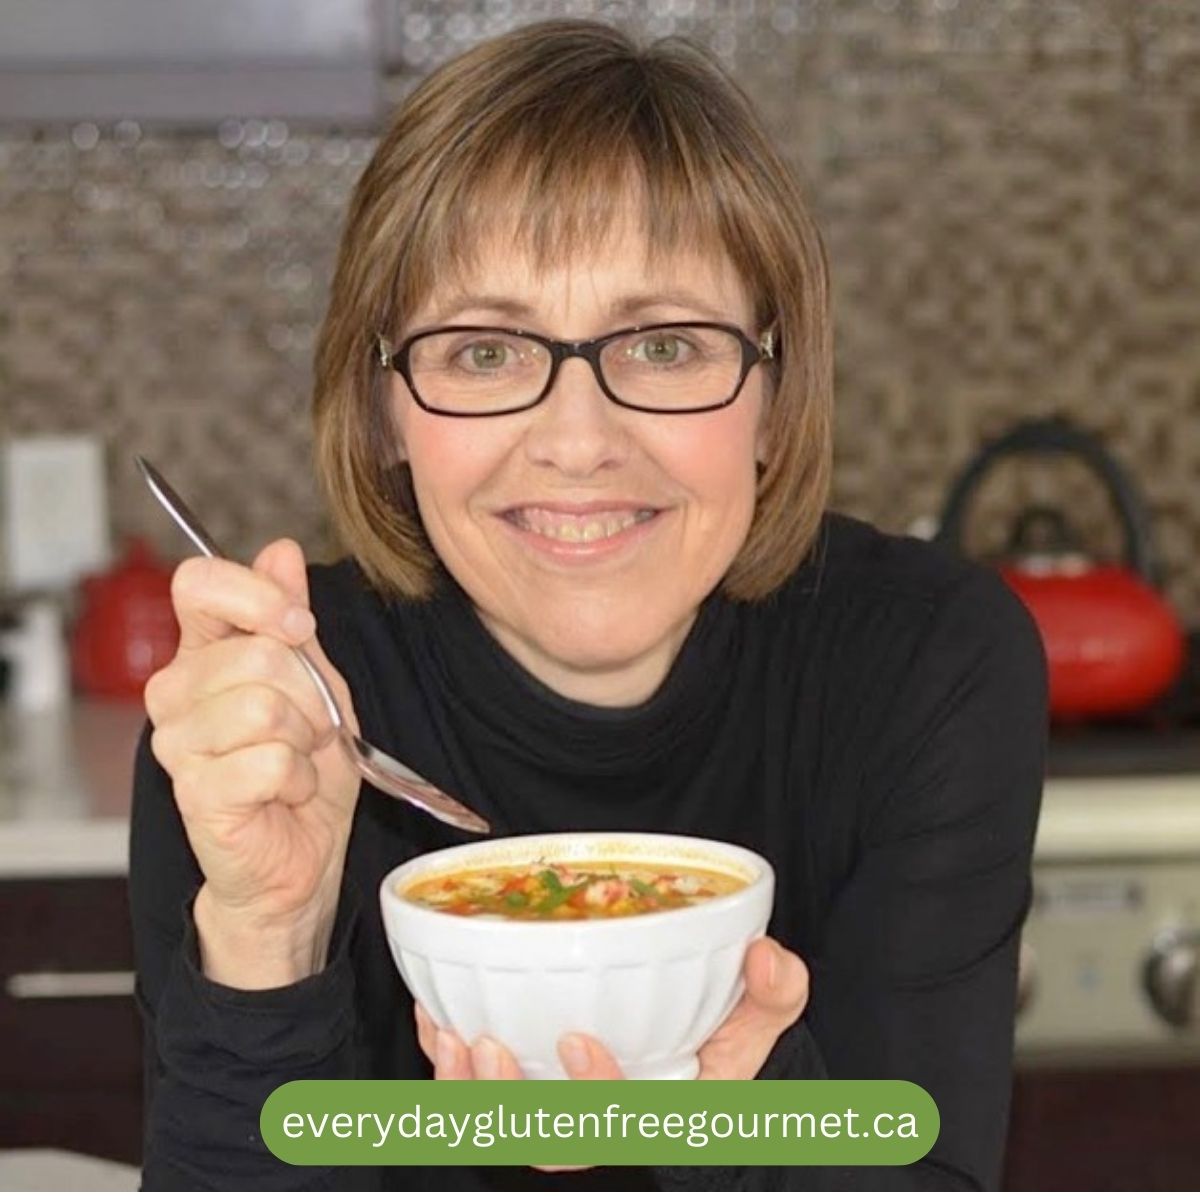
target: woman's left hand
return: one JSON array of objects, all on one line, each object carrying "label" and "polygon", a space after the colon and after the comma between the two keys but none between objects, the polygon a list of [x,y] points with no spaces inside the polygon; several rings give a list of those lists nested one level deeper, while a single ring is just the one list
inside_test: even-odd
[{"label": "woman's left hand", "polygon": [[[779,1037],[800,1018],[808,1001],[809,973],[803,961],[771,938],[763,937],[750,944],[743,966],[746,990],[730,1016],[699,1049],[700,1079],[747,1080],[756,1077]],[[512,1054],[496,1040],[482,1036],[470,1049],[450,1030],[439,1029],[419,1004],[415,1007],[418,1036],[421,1048],[434,1066],[436,1079],[520,1079],[523,1075]],[[574,1032],[559,1039],[558,1050],[565,1069],[572,1079],[608,1080],[624,1078],[615,1057],[596,1039]]]}]

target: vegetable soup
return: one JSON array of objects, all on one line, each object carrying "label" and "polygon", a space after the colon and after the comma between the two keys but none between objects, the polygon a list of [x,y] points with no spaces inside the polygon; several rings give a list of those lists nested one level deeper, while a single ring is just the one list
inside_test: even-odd
[{"label": "vegetable soup", "polygon": [[746,885],[744,880],[733,875],[707,869],[650,863],[604,862],[536,863],[459,871],[429,878],[402,891],[408,901],[451,914],[529,920],[574,920],[636,915],[685,907],[737,891]]}]

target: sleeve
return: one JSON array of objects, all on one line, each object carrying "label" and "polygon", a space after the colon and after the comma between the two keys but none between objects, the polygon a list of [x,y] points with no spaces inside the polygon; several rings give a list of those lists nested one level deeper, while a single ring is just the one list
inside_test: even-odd
[{"label": "sleeve", "polygon": [[807,1017],[831,1078],[893,1078],[913,1081],[928,1090],[938,1106],[941,1132],[929,1155],[909,1167],[825,1169],[821,1185],[833,1189],[925,1190],[998,1189],[1009,1115],[1018,941],[1031,896],[1031,857],[1043,784],[1048,723],[1046,666],[1040,633],[1023,604],[993,571],[976,565],[933,611],[925,634],[905,666],[902,682],[884,702],[882,725],[863,768],[858,851],[852,870],[833,894],[812,968],[812,999]]},{"label": "sleeve", "polygon": [[296,1167],[280,1162],[262,1145],[258,1117],[265,1099],[280,1083],[299,1078],[356,1077],[354,983],[349,951],[359,904],[352,885],[344,884],[327,968],[320,974],[285,988],[246,993],[216,984],[202,975],[190,905],[202,879],[175,804],[170,779],[151,755],[148,727],[139,744],[135,765],[130,864],[130,888],[137,976],[137,996],[144,1027],[145,1122],[142,1188],[149,1190],[318,1190],[364,1186],[356,1171]]}]

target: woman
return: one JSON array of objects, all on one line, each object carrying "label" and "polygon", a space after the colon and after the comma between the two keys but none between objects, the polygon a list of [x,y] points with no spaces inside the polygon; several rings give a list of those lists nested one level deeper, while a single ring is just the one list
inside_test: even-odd
[{"label": "woman", "polygon": [[[271,543],[250,567],[195,559],[180,565],[173,590],[183,635],[177,657],[145,691],[153,730],[138,755],[132,853],[132,891],[148,1058],[147,1187],[995,1187],[1005,1133],[1018,933],[1025,909],[1046,722],[1040,639],[1022,607],[990,571],[825,510],[830,469],[831,345],[824,253],[795,186],[740,93],[702,54],[675,42],[642,49],[604,25],[564,20],[525,28],[474,49],[437,71],[403,103],[354,195],[317,360],[315,424],[319,471],[350,558],[308,571],[294,542]],[[390,961],[373,895],[389,867],[464,836],[360,783],[335,745],[320,701],[290,651],[299,644],[319,659],[364,734],[482,813],[499,835],[578,827],[682,831],[740,842],[770,857],[779,881],[771,934],[746,955],[747,998],[701,1052],[707,1077],[906,1078],[925,1086],[941,1107],[941,1138],[927,1159],[906,1169],[602,1169],[566,1174],[466,1168],[323,1172],[278,1164],[258,1142],[258,1108],[288,1078],[511,1077],[516,1068],[501,1045],[465,1046],[414,1008]],[[607,1078],[619,1070],[602,1045],[571,1036],[559,1048],[573,1078]]]}]

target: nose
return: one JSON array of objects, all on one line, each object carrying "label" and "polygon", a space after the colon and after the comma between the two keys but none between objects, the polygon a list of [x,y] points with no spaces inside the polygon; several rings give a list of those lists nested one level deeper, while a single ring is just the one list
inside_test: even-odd
[{"label": "nose", "polygon": [[621,464],[629,455],[629,434],[621,418],[621,411],[605,396],[589,363],[582,358],[572,357],[562,363],[549,395],[531,413],[533,419],[525,437],[525,451],[531,464],[553,468],[567,476],[585,478],[606,467]]}]

